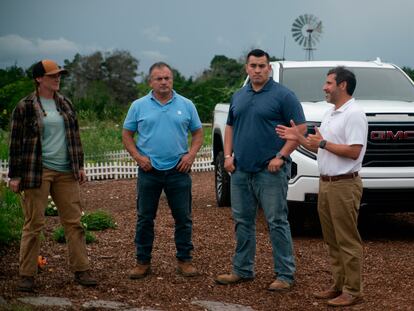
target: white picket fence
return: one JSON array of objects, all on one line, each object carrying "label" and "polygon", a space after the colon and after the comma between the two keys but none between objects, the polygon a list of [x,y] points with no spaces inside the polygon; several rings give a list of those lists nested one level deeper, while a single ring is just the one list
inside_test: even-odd
[{"label": "white picket fence", "polygon": [[[106,153],[104,156],[114,160],[112,161],[97,163],[86,162],[85,171],[89,181],[94,180],[119,179],[137,178],[138,168],[136,164],[129,155],[126,150],[121,150],[119,151],[114,151]],[[211,152],[211,147],[204,147],[199,151],[191,169],[194,172],[214,171],[214,166],[212,165]],[[8,160],[0,160],[0,180],[6,179],[8,171]]]},{"label": "white picket fence", "polygon": [[[110,151],[100,155],[87,155],[86,154],[85,159],[87,163],[89,160],[93,162],[95,158],[104,158],[105,160],[100,162],[111,161],[124,161],[128,160],[132,161],[132,158],[128,152],[124,149],[125,150]],[[211,158],[212,153],[212,149],[213,148],[205,146],[201,148],[197,154],[197,158],[202,157],[206,158],[210,157]]]}]

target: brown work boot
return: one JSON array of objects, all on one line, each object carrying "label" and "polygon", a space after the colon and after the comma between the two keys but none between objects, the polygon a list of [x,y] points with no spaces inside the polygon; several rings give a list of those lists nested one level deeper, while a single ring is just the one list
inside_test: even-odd
[{"label": "brown work boot", "polygon": [[337,307],[348,306],[356,304],[362,302],[362,297],[356,296],[353,295],[345,292],[344,291],[341,295],[335,298],[328,301],[327,303],[328,305]]},{"label": "brown work boot", "polygon": [[34,277],[32,276],[21,276],[19,281],[17,285],[17,289],[18,291],[29,292],[33,292],[34,290]]},{"label": "brown work boot", "polygon": [[135,267],[129,272],[129,278],[132,279],[139,279],[143,278],[149,274],[151,270],[150,268],[150,264],[143,264],[137,263]]},{"label": "brown work boot", "polygon": [[333,286],[329,288],[329,289],[313,293],[313,295],[315,298],[322,299],[332,299],[337,297],[341,295],[342,293],[343,292],[339,290],[334,286]]},{"label": "brown work boot", "polygon": [[92,277],[90,270],[85,270],[87,271],[76,271],[75,274],[75,282],[76,282],[81,285],[86,286],[96,286],[97,284],[97,280]]},{"label": "brown work boot", "polygon": [[182,261],[178,260],[177,262],[177,266],[176,270],[178,274],[180,274],[185,277],[191,277],[199,275],[199,274],[196,268],[192,265],[191,261]]},{"label": "brown work boot", "polygon": [[277,279],[271,283],[268,288],[268,290],[273,291],[286,291],[290,290],[293,286],[293,283],[290,283],[286,281],[278,279]]},{"label": "brown work boot", "polygon": [[231,274],[222,274],[217,276],[215,280],[216,283],[223,285],[234,284],[246,281],[253,280],[253,278],[243,278],[234,273],[229,273]]}]

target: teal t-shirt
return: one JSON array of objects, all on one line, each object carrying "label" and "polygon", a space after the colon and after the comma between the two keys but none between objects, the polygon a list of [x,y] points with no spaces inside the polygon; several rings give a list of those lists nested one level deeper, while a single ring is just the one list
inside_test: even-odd
[{"label": "teal t-shirt", "polygon": [[67,146],[65,127],[63,118],[57,110],[55,101],[52,99],[41,98],[40,99],[46,114],[43,118],[42,148],[42,162],[45,167],[61,172],[67,172],[71,171],[70,161]]}]

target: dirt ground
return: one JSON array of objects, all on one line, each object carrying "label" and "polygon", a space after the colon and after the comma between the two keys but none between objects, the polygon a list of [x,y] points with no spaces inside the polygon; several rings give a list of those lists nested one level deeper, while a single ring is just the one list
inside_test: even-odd
[{"label": "dirt ground", "polygon": [[[234,246],[234,229],[230,208],[216,208],[214,193],[214,173],[193,173],[193,221],[194,263],[199,269],[202,275],[192,278],[184,278],[175,273],[175,247],[173,239],[173,222],[165,198],[161,199],[156,222],[156,237],[153,253],[152,267],[153,273],[143,280],[128,280],[128,271],[135,263],[134,251],[136,180],[126,180],[91,182],[82,187],[85,211],[100,209],[108,211],[113,215],[118,225],[117,229],[96,232],[97,242],[87,245],[94,273],[99,281],[97,288],[84,288],[75,284],[67,265],[66,246],[54,242],[50,236],[60,220],[56,217],[48,217],[41,254],[49,259],[46,268],[36,279],[36,295],[43,296],[68,297],[78,307],[87,300],[100,299],[124,302],[137,307],[145,306],[163,310],[202,310],[202,308],[191,304],[192,300],[211,300],[250,306],[255,310],[328,310],[324,302],[313,298],[311,293],[330,285],[330,269],[318,222],[313,218],[308,219],[305,229],[299,233],[294,233],[294,244],[297,268],[296,283],[292,291],[283,294],[266,291],[273,278],[271,248],[263,215],[259,212],[257,226],[256,278],[252,281],[231,286],[215,285],[214,278],[217,274],[230,271]],[[398,214],[394,215],[367,215],[361,218],[360,229],[364,244],[364,303],[344,310],[414,310],[414,214]],[[30,295],[15,291],[18,275],[18,246],[0,251],[0,296],[12,303],[16,298]]]}]

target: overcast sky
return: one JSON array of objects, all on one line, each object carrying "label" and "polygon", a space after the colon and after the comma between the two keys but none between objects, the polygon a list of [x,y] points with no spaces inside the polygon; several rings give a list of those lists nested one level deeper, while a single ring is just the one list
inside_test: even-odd
[{"label": "overcast sky", "polygon": [[292,38],[291,30],[292,24],[297,17],[306,13],[315,15],[322,21],[323,27],[322,37],[313,54],[315,60],[373,60],[378,56],[384,61],[414,68],[414,0],[349,0],[345,1],[331,0],[166,0],[0,0],[0,69],[15,64],[24,68],[43,58],[52,58],[62,64],[64,59],[72,60],[76,52],[85,55],[98,51],[127,50],[140,61],[138,72],[146,71],[154,61],[166,61],[186,76],[196,76],[209,66],[211,59],[216,55],[238,58],[253,47],[263,48],[274,56],[291,60],[305,60],[305,51]]}]

